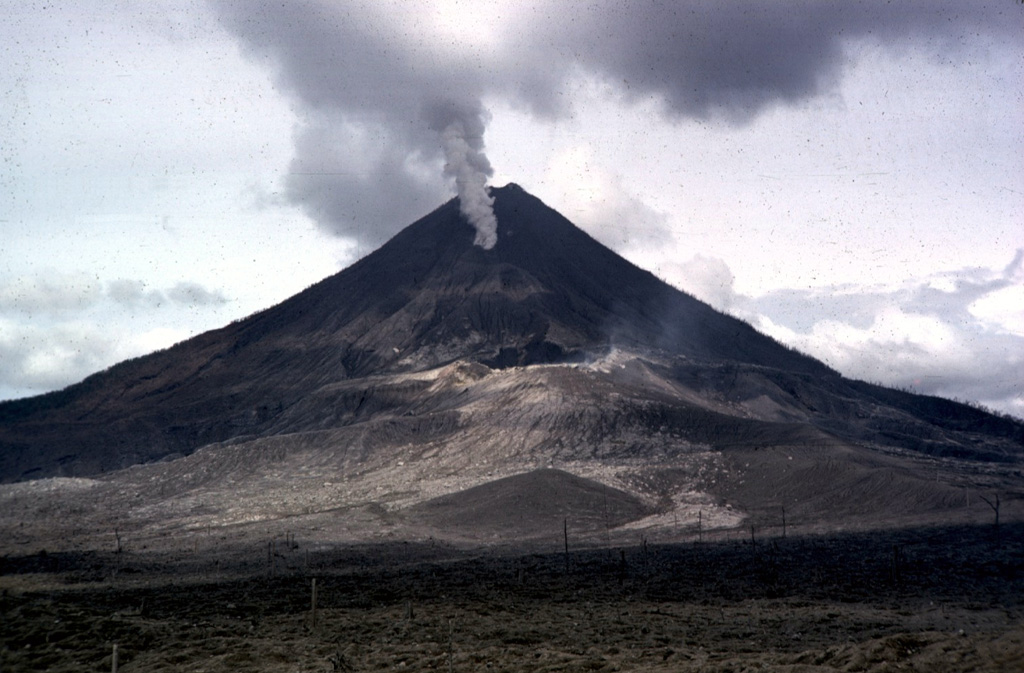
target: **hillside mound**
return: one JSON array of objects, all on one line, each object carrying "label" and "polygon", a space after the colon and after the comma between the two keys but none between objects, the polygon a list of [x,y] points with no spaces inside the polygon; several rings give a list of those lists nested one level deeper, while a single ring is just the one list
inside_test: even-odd
[{"label": "hillside mound", "polygon": [[557,469],[546,468],[502,478],[461,491],[432,499],[410,508],[409,515],[427,525],[444,529],[450,533],[471,536],[475,534],[506,534],[517,538],[561,535],[564,525],[575,531],[596,531],[613,528],[646,516],[652,510],[638,498],[624,491]]}]

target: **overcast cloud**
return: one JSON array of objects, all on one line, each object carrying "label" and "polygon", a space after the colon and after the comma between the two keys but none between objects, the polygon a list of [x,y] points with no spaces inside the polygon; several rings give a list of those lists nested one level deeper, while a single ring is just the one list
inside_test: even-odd
[{"label": "overcast cloud", "polygon": [[509,2],[471,8],[456,0],[404,4],[396,0],[268,2],[233,0],[195,2],[31,3],[2,1],[0,89],[0,353],[0,398],[65,386],[93,371],[256,311],[347,265],[450,197],[461,172],[451,165],[452,152],[472,163],[469,183],[493,172],[493,182],[517,181],[627,258],[852,376],[973,400],[1024,415],[1021,366],[1024,295],[1020,250],[1024,242],[1023,7],[1012,0],[985,2]]}]

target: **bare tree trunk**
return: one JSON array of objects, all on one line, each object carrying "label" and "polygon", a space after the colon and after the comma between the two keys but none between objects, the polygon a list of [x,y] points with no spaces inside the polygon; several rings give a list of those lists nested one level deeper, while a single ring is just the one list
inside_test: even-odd
[{"label": "bare tree trunk", "polygon": [[994,503],[984,496],[978,496],[991,507],[995,516],[994,525],[995,545],[999,545],[1000,541],[1000,509],[1001,503],[998,493],[995,497]]},{"label": "bare tree trunk", "polygon": [[992,508],[995,514],[995,527],[998,532],[1000,521],[1000,507],[1001,505],[998,493],[995,497],[995,501],[994,503],[984,496],[978,496]]}]

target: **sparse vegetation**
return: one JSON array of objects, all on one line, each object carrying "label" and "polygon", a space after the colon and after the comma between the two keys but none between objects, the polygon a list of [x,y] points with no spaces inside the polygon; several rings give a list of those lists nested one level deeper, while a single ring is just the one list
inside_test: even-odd
[{"label": "sparse vegetation", "polygon": [[129,552],[125,574],[116,581],[98,580],[115,561],[113,555],[65,555],[58,572],[34,556],[3,559],[0,578],[0,664],[5,672],[112,670],[112,644],[117,644],[120,670],[160,673],[201,668],[206,671],[354,671],[379,669],[524,672],[597,670],[696,671],[783,670],[848,671],[1012,671],[1024,656],[1024,527],[1010,523],[1005,547],[993,552],[983,527],[929,528],[828,536],[796,536],[751,547],[741,540],[661,545],[638,542],[632,548],[573,550],[574,573],[564,574],[562,551],[502,554],[401,544],[343,548],[317,553],[315,579],[293,564],[272,580],[230,565],[231,554],[207,557],[199,567],[171,557]]}]

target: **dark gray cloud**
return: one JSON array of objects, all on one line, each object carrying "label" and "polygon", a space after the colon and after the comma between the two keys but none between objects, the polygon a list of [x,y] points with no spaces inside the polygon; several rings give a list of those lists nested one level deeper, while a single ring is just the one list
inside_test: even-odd
[{"label": "dark gray cloud", "polygon": [[330,231],[353,238],[362,246],[376,247],[397,231],[397,223],[408,223],[430,211],[447,198],[447,191],[440,180],[428,180],[415,166],[408,147],[387,137],[386,128],[371,136],[380,139],[380,145],[374,146],[362,136],[367,135],[342,123],[318,122],[304,126],[296,135],[296,152],[286,179],[286,198],[301,207],[308,216]]},{"label": "dark gray cloud", "polygon": [[118,304],[131,308],[145,307],[150,308],[159,308],[172,303],[187,307],[214,306],[226,304],[229,300],[220,291],[208,289],[198,283],[182,281],[165,290],[151,289],[144,281],[125,279],[119,279],[107,283],[106,293],[108,297]]},{"label": "dark gray cloud", "polygon": [[0,284],[0,318],[21,319],[28,317],[62,319],[93,310],[108,300],[118,305],[133,308],[144,307],[155,308],[172,303],[191,306],[213,306],[225,304],[229,301],[220,291],[208,289],[198,283],[183,281],[163,290],[152,288],[145,282],[135,279],[118,279],[102,283],[86,274],[66,274],[55,273],[47,275],[25,276]]},{"label": "dark gray cloud", "polygon": [[0,316],[14,314],[31,316],[75,313],[94,305],[102,298],[102,287],[95,279],[84,273],[53,273],[46,275],[40,275],[10,279],[0,282]]},{"label": "dark gray cloud", "polygon": [[147,284],[140,280],[118,279],[107,283],[107,294],[112,300],[121,305],[130,307],[147,306],[159,306],[164,300],[163,294],[156,290],[148,289]]},{"label": "dark gray cloud", "polygon": [[765,108],[778,103],[794,103],[836,88],[848,56],[844,48],[855,41],[869,39],[898,48],[907,38],[918,37],[933,41],[936,50],[952,57],[957,45],[979,32],[1012,34],[1022,23],[1011,2],[991,3],[900,1],[823,2],[816,0],[765,2],[730,1],[716,2],[678,2],[650,0],[630,3],[596,3],[588,7],[577,31],[570,30],[572,43],[565,55],[579,54],[585,65],[620,82],[627,92],[660,94],[671,113],[700,118],[719,116],[744,122]]},{"label": "dark gray cloud", "polygon": [[209,290],[199,284],[191,282],[179,282],[165,292],[168,299],[178,304],[191,307],[223,305],[229,301],[221,292]]},{"label": "dark gray cloud", "polygon": [[[493,43],[486,47],[449,44],[414,19],[402,22],[372,3],[303,1],[286,3],[254,0],[213,0],[221,23],[238,38],[248,54],[273,68],[278,85],[295,99],[305,120],[296,133],[296,151],[287,185],[287,197],[331,231],[373,246],[434,206],[444,189],[441,133],[456,119],[466,128],[483,123],[482,100],[493,95],[542,117],[556,117],[569,111],[562,94],[570,77],[582,73],[601,78],[628,97],[659,97],[668,115],[746,122],[773,105],[793,104],[837,89],[851,54],[848,46],[867,39],[898,50],[911,37],[929,46],[944,59],[955,59],[961,45],[976,39],[1016,39],[1024,25],[1024,12],[1010,0],[985,4],[932,0],[821,2],[814,0],[754,3],[740,0],[715,2],[539,2],[516,6],[509,17],[494,11]],[[456,112],[441,124],[437,111]],[[431,10],[411,7],[406,11],[427,14]],[[488,164],[479,144],[480,165]]]}]

